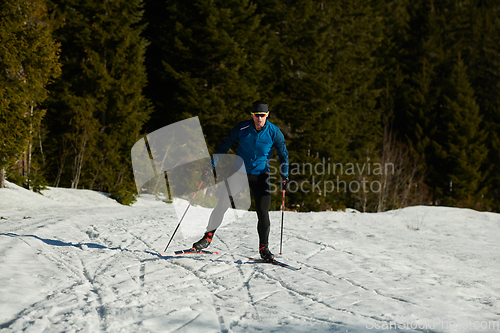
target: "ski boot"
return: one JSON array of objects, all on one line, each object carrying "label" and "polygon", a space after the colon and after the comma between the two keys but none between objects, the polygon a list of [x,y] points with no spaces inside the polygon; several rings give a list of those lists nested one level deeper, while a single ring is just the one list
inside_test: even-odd
[{"label": "ski boot", "polygon": [[205,248],[207,248],[210,244],[212,240],[215,230],[211,231],[207,231],[201,239],[193,244],[192,248],[198,252]]},{"label": "ski boot", "polygon": [[263,261],[270,262],[274,260],[274,256],[270,251],[267,244],[261,244],[259,248],[259,252],[261,257]]}]

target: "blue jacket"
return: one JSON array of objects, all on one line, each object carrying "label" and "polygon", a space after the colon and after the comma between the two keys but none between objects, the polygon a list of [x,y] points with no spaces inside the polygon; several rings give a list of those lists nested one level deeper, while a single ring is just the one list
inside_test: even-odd
[{"label": "blue jacket", "polygon": [[[288,177],[289,164],[288,161],[288,152],[286,146],[284,137],[281,131],[278,127],[267,120],[263,128],[259,131],[255,130],[253,119],[241,122],[234,127],[227,136],[220,144],[214,154],[225,154],[238,140],[238,146],[237,155],[241,157],[244,161],[247,174],[256,175],[269,172],[269,165],[268,161],[272,158],[273,148],[276,148],[280,163],[280,170],[281,176]],[[213,162],[214,166],[218,161],[214,160]]]}]

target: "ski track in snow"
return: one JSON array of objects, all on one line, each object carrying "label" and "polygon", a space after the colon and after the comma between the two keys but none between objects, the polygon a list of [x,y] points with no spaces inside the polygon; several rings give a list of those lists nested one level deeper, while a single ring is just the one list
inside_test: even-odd
[{"label": "ski track in snow", "polygon": [[[378,214],[364,214],[352,212],[285,213],[284,255],[281,260],[303,269],[296,271],[248,260],[257,253],[256,215],[251,212],[217,231],[211,247],[219,255],[173,255],[173,250],[188,248],[196,239],[176,235],[168,253],[160,254],[178,222],[173,204],[145,202],[132,208],[115,205],[99,207],[60,206],[1,210],[0,254],[0,331],[5,332],[345,332],[387,331],[410,332],[460,332],[434,324],[437,318],[449,322],[500,321],[500,287],[498,283],[500,272],[500,246],[495,238],[500,228],[500,215],[440,207],[416,207]],[[271,212],[272,228],[270,239],[275,253],[279,252],[279,230],[280,212]],[[419,231],[408,229],[409,221],[425,216]],[[387,330],[388,325],[396,325],[400,328]],[[376,325],[382,329],[367,329]]]}]

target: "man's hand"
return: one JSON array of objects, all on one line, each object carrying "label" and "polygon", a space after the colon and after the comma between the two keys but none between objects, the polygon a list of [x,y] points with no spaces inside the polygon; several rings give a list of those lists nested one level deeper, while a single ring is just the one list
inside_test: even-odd
[{"label": "man's hand", "polygon": [[203,183],[208,183],[208,182],[210,179],[212,174],[211,169],[213,168],[209,168],[207,169],[202,171],[201,179]]},{"label": "man's hand", "polygon": [[281,182],[281,188],[282,190],[286,190],[288,189],[288,185],[289,179],[288,177],[283,177],[282,175]]}]

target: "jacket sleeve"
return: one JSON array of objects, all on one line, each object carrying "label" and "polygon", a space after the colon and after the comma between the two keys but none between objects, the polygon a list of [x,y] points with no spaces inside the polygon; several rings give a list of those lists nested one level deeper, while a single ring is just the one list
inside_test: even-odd
[{"label": "jacket sleeve", "polygon": [[239,139],[240,125],[241,124],[236,124],[238,125],[234,126],[226,137],[219,145],[214,154],[212,158],[212,164],[214,168],[218,163],[220,159],[217,155],[221,155],[227,153],[227,152],[234,144]]},{"label": "jacket sleeve", "polygon": [[288,177],[289,167],[288,155],[288,151],[286,147],[285,140],[284,136],[279,128],[278,127],[274,141],[274,147],[277,151],[280,163],[280,173],[282,177]]}]

